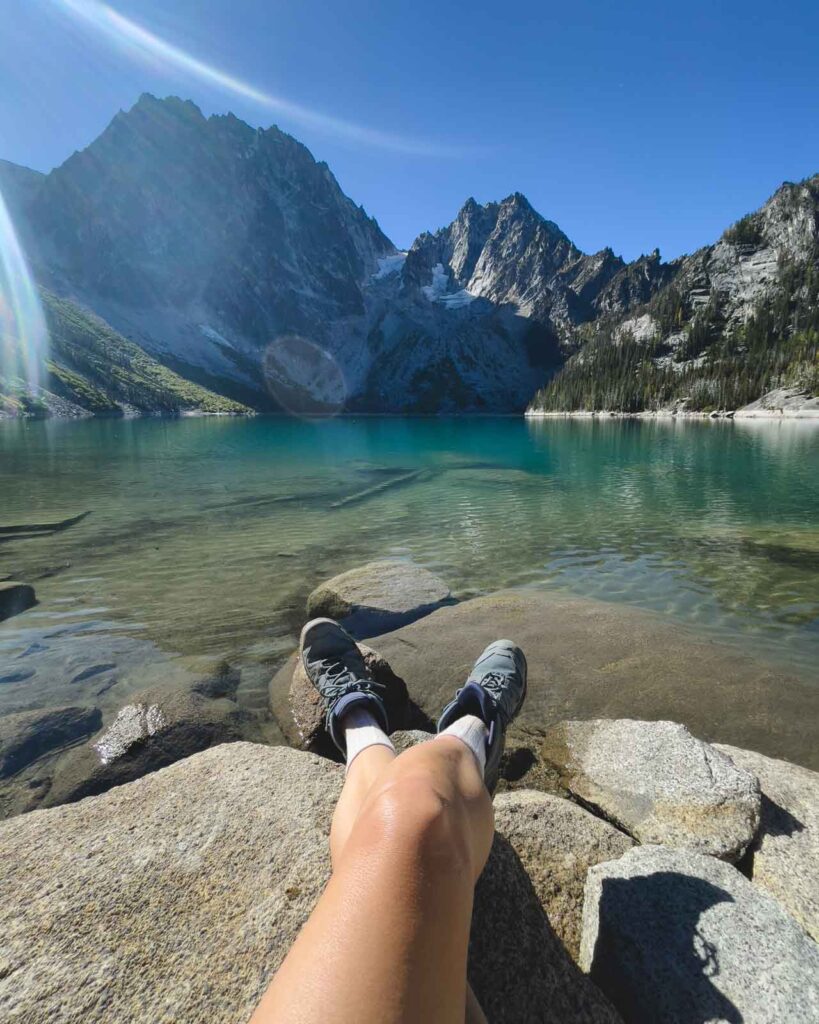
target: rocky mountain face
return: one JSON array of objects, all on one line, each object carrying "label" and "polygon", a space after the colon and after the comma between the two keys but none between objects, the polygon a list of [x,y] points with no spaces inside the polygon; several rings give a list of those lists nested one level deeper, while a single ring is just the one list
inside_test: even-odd
[{"label": "rocky mountain face", "polygon": [[[810,405],[819,391],[819,174],[800,183],[784,183],[760,210],[749,214],[727,230],[716,243],[665,266],[654,256],[634,262],[614,284],[615,292],[599,297],[599,319],[579,326],[574,334],[575,353],[556,377],[534,398],[533,411],[589,410],[634,412],[646,410],[699,411],[734,411],[776,392],[778,404]],[[625,289],[625,304],[616,291]]]},{"label": "rocky mountain face", "polygon": [[12,216],[19,214],[34,197],[46,175],[31,169],[0,159],[0,191],[7,208]]},{"label": "rocky mountain face", "polygon": [[[746,323],[750,309],[774,292],[782,278],[782,261],[799,262],[815,239],[815,198],[809,186],[789,186],[732,236],[679,261],[664,265],[657,251],[628,264],[607,248],[589,256],[578,249],[556,224],[541,217],[520,193],[482,206],[470,198],[449,227],[419,236],[408,253],[400,253],[372,219],[346,196],[325,164],[316,162],[304,146],[276,128],[254,129],[231,115],[206,118],[192,102],[143,96],[131,110],[119,113],[98,139],[46,176],[0,162],[0,184],[38,282],[53,293],[97,315],[120,336],[187,380],[257,409],[405,411],[522,411],[545,379],[561,380],[579,366],[601,365],[589,352],[610,352],[625,337],[640,342],[688,329],[702,308],[728,322]],[[538,397],[543,408],[565,399]],[[676,351],[673,337],[657,357]],[[808,198],[792,199],[800,187]]]},{"label": "rocky mountain face", "polygon": [[26,206],[21,223],[26,250],[39,282],[97,312],[119,331],[191,376],[222,386],[226,378],[263,394],[259,352],[284,333],[303,333],[318,344],[328,344],[333,324],[363,316],[362,282],[377,269],[377,259],[395,250],[373,220],[343,194],[327,166],[315,161],[305,147],[276,128],[256,131],[231,115],[206,119],[194,105],[174,98],[158,100],[146,95],[128,112],[118,114],[99,138],[45,177]]}]

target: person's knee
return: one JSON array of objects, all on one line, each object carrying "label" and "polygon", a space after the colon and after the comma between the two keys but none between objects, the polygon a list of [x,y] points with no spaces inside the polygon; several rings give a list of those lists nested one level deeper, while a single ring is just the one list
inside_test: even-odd
[{"label": "person's knee", "polygon": [[421,768],[390,779],[374,793],[368,802],[367,819],[373,840],[416,860],[427,870],[445,874],[469,872],[472,867],[472,845],[467,812],[459,800],[441,792],[432,775]]}]

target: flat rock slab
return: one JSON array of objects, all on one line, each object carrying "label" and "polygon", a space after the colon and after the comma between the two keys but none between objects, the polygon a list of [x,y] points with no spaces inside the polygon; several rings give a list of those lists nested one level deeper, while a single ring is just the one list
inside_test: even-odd
[{"label": "flat rock slab", "polygon": [[[215,747],[104,795],[0,824],[0,935],[0,1019],[33,1022],[82,1021],[86,1024],[151,1024],[170,1020],[234,1024],[249,1016],[325,886],[330,872],[328,841],[331,816],[343,782],[343,769],[324,758],[286,748],[237,743]],[[567,1024],[616,1024],[620,1019],[600,992],[571,961],[547,921],[517,856],[503,838],[499,836],[478,887],[470,952],[470,976],[493,1024],[539,1021]]]},{"label": "flat rock slab", "polygon": [[0,583],[0,622],[32,607],[37,603],[34,588],[29,585],[15,581],[7,580]]},{"label": "flat rock slab", "polygon": [[741,768],[758,776],[762,793],[761,820],[757,835],[750,849],[750,868],[752,881],[778,900],[814,939],[819,941],[819,774],[788,762],[765,757],[760,754],[725,745],[718,745],[718,749],[727,755]]},{"label": "flat rock slab", "polygon": [[340,621],[357,637],[367,637],[397,628],[428,614],[452,598],[450,589],[442,580],[424,568],[405,562],[384,560],[373,562],[343,573],[320,585],[309,596],[307,606],[307,618],[326,616]]},{"label": "flat rock slab", "polygon": [[369,641],[407,684],[410,696],[434,720],[466,678],[478,654],[495,638],[508,637],[524,647],[529,667],[529,692],[518,723],[523,728],[538,729],[567,719],[641,718],[682,722],[697,736],[785,758],[819,770],[819,753],[815,724],[819,717],[819,690],[813,678],[783,671],[774,665],[698,635],[665,616],[610,602],[577,598],[535,587],[496,593],[440,609],[410,625]]},{"label": "flat rock slab", "polygon": [[754,886],[731,865],[688,851],[651,846],[634,848],[619,860],[591,867],[586,885],[580,962],[628,1021],[637,1024],[690,1024],[694,1022],[725,1022],[729,1024],[806,1024],[819,1019],[819,948],[777,902]]},{"label": "flat rock slab", "polygon": [[687,848],[722,859],[735,860],[742,856],[753,838],[759,823],[761,800],[757,777],[736,766],[728,756],[694,737],[684,726],[671,722],[649,722],[625,719],[617,720],[567,721],[547,731],[540,753],[557,767],[566,789],[641,842]]},{"label": "flat rock slab", "polygon": [[616,828],[566,799],[526,789],[495,795],[495,829],[509,841],[527,872],[551,926],[575,961],[579,956],[584,884],[589,868],[595,864],[617,858],[634,846],[634,841]]}]

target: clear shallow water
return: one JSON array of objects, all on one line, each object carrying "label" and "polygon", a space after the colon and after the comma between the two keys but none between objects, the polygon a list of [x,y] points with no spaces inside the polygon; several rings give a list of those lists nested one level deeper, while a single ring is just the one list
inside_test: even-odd
[{"label": "clear shallow water", "polygon": [[354,418],[307,422],[284,417],[250,420],[213,419],[0,423],[0,525],[52,521],[90,510],[90,516],[62,533],[0,542],[0,573],[34,581],[41,604],[37,609],[0,625],[0,676],[39,629],[118,631],[143,637],[175,655],[224,654],[244,667],[244,700],[262,706],[270,670],[293,645],[309,590],[324,578],[376,557],[410,558],[440,573],[460,597],[514,585],[536,585],[661,611],[721,639],[760,651],[784,667],[815,672],[819,656],[819,429],[811,424],[473,419]]}]

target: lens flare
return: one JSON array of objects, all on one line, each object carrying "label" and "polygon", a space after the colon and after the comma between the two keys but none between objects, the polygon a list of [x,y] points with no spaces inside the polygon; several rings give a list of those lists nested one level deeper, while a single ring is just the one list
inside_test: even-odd
[{"label": "lens flare", "polygon": [[48,350],[48,334],[45,319],[36,288],[2,194],[0,194],[0,385],[12,392],[22,392],[35,397],[40,391],[42,370]]},{"label": "lens flare", "polygon": [[315,343],[296,335],[285,335],[274,340],[267,348],[263,357],[263,368],[268,389],[282,409],[296,416],[306,417],[335,415],[343,410],[347,397],[347,385],[338,363],[330,353]]},{"label": "lens flare", "polygon": [[153,68],[174,68],[211,85],[274,111],[291,122],[366,145],[415,156],[454,157],[468,155],[474,151],[384,132],[347,120],[328,115],[259,89],[249,83],[195,57],[183,49],[159,37],[98,0],[52,0],[58,7],[89,26],[125,51],[132,58],[150,63]]}]

